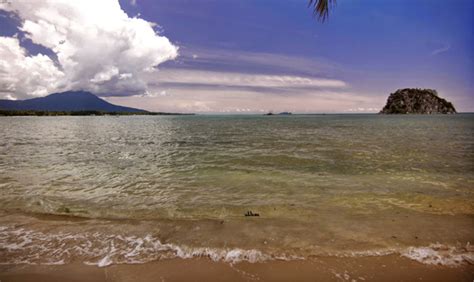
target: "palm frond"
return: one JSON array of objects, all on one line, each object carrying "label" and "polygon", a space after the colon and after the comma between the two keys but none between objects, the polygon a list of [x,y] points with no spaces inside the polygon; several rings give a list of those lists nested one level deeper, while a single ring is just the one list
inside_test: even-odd
[{"label": "palm frond", "polygon": [[313,12],[314,16],[318,17],[319,20],[323,22],[327,19],[329,15],[329,11],[332,5],[336,4],[336,0],[309,0],[308,7],[313,7]]}]

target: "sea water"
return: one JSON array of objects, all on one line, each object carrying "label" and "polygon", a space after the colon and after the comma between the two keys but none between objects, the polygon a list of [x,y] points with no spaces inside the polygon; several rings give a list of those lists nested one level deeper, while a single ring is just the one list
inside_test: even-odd
[{"label": "sea water", "polygon": [[[474,145],[474,115],[387,115],[177,116],[0,117],[0,264],[29,263],[56,264],[76,261],[103,266],[115,263],[138,263],[175,257],[207,257],[232,263],[243,260],[253,262],[272,259],[312,259],[321,256],[357,256],[398,254],[426,263],[457,265],[474,260]],[[249,211],[260,216],[244,216]]]}]

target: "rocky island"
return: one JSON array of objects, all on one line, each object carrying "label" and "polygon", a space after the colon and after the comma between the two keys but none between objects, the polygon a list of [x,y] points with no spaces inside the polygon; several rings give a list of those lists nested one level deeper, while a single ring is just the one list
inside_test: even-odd
[{"label": "rocky island", "polygon": [[456,111],[452,103],[447,101],[444,99],[439,97],[436,90],[430,89],[407,88],[405,89],[400,89],[393,93],[389,96],[386,104],[380,113],[383,114],[454,114]]}]

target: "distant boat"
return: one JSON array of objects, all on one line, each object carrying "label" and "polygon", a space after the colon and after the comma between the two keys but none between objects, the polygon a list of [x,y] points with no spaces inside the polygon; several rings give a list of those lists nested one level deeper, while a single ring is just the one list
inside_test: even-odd
[{"label": "distant boat", "polygon": [[290,112],[283,112],[279,113],[279,115],[292,115],[292,113]]},{"label": "distant boat", "polygon": [[269,113],[263,114],[266,115],[275,115],[271,112],[267,112]]}]

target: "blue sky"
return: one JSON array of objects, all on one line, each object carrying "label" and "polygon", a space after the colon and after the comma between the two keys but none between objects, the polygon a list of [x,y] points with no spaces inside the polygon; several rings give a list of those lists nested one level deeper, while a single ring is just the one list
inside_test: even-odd
[{"label": "blue sky", "polygon": [[[206,112],[237,112],[254,113],[267,111],[322,112],[374,112],[380,110],[389,94],[399,88],[414,87],[437,89],[441,96],[453,102],[459,111],[474,111],[474,35],[474,1],[466,0],[418,0],[355,1],[339,0],[331,12],[328,20],[322,23],[313,18],[306,1],[286,0],[224,0],[188,1],[182,0],[120,0],[120,7],[131,18],[138,18],[157,24],[153,28],[156,33],[168,39],[178,50],[179,55],[156,66],[157,72],[152,75],[144,74],[147,95],[127,95],[127,91],[115,90],[98,94],[112,102],[152,110]],[[12,37],[18,24],[10,17],[2,17],[0,35]],[[54,58],[56,54],[25,39],[22,44],[31,54],[44,53]]]}]

